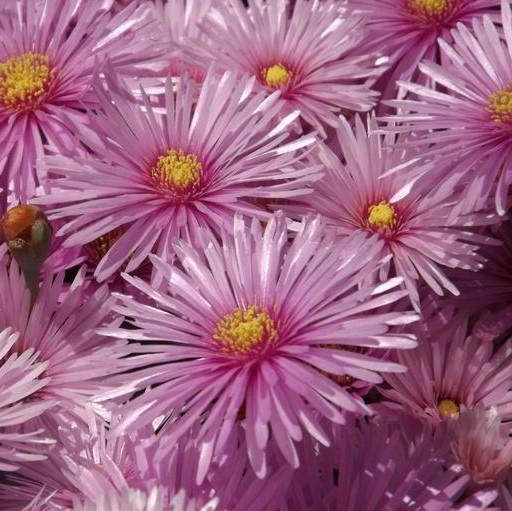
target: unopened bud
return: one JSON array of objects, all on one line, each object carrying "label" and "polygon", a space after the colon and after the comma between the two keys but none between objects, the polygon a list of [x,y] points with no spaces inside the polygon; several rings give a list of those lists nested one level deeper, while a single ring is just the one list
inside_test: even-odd
[{"label": "unopened bud", "polygon": [[12,208],[3,216],[1,223],[1,231],[11,254],[18,264],[23,272],[27,285],[31,292],[33,301],[35,300],[39,286],[39,273],[44,262],[49,254],[52,240],[52,228],[45,214],[37,207],[30,205],[20,205]]}]

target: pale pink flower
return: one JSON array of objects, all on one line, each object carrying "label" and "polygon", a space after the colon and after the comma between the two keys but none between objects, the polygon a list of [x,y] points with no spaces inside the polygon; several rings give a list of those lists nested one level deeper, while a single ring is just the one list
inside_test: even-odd
[{"label": "pale pink flower", "polygon": [[0,12],[0,140],[0,186],[3,190],[3,201],[9,188],[24,202],[33,196],[38,180],[34,167],[36,160],[45,154],[44,144],[48,143],[65,153],[78,151],[74,130],[70,129],[71,124],[87,125],[87,118],[83,112],[84,108],[98,107],[91,85],[95,74],[108,58],[109,65],[133,74],[137,65],[149,60],[161,51],[154,39],[155,31],[149,9],[132,4],[115,15],[99,7],[96,1],[70,0],[63,2],[51,0],[21,0],[11,12]]},{"label": "pale pink flower", "polygon": [[495,407],[501,417],[507,420],[512,419],[512,391],[510,385],[512,374],[512,345],[510,339],[495,351],[492,341],[483,342],[479,336],[473,336],[469,327],[467,316],[455,311],[450,307],[436,307],[435,303],[426,307],[422,323],[409,327],[418,337],[418,348],[410,352],[393,353],[393,358],[408,368],[405,374],[384,376],[387,384],[379,389],[387,400],[375,406],[379,409],[394,414],[408,414],[428,423],[437,424],[443,420],[457,420],[462,409],[472,409],[480,404],[486,408]]},{"label": "pale pink flower", "polygon": [[320,166],[301,162],[304,150],[316,141],[313,135],[293,139],[287,129],[298,113],[278,122],[278,92],[268,98],[266,92],[251,94],[255,80],[247,77],[238,80],[234,73],[217,74],[212,69],[205,79],[196,103],[196,84],[185,76],[174,91],[171,79],[167,80],[164,112],[151,106],[148,97],[143,93],[144,110],[137,105],[127,89],[112,75],[108,75],[108,91],[101,88],[98,93],[103,111],[91,119],[94,130],[81,132],[83,142],[96,151],[96,158],[47,157],[45,164],[53,173],[64,177],[52,181],[53,192],[34,201],[54,206],[49,217],[69,219],[56,235],[66,235],[65,246],[86,245],[110,233],[122,230],[121,234],[101,258],[94,273],[99,282],[106,280],[125,264],[127,273],[136,270],[152,251],[166,259],[172,256],[174,242],[183,237],[195,243],[199,232],[205,228],[217,233],[232,226],[232,219],[236,211],[265,219],[270,214],[254,204],[254,200],[268,197],[287,198],[309,193],[307,184],[320,176]]},{"label": "pale pink flower", "polygon": [[480,484],[493,483],[498,484],[506,471],[512,467],[512,441],[510,437],[510,427],[508,423],[502,423],[495,407],[487,409],[481,404],[472,409],[463,411],[452,426],[450,443],[452,452],[455,458],[462,466],[465,473],[470,474],[475,482]]},{"label": "pale pink flower", "polygon": [[[325,167],[325,176],[311,185],[313,192],[296,202],[278,205],[288,214],[299,218],[306,212],[320,213],[326,220],[327,224],[333,227],[341,238],[355,232],[374,233],[383,241],[382,256],[391,256],[388,263],[381,271],[381,278],[398,275],[402,278],[415,306],[419,307],[419,286],[424,281],[437,295],[443,295],[446,290],[455,295],[460,293],[445,273],[444,268],[479,269],[484,259],[476,253],[480,243],[486,242],[488,237],[475,233],[473,226],[497,221],[490,215],[480,213],[453,216],[453,208],[461,196],[450,186],[432,186],[431,182],[415,184],[404,171],[420,165],[418,152],[413,149],[405,150],[401,140],[396,141],[392,136],[383,137],[376,133],[376,123],[373,117],[369,118],[367,128],[358,116],[353,129],[343,117],[338,124],[335,152],[324,145],[318,145],[318,157]],[[428,161],[421,166],[434,172],[436,161]]]},{"label": "pale pink flower", "polygon": [[237,0],[227,0],[215,3],[200,25],[202,36],[194,46],[192,39],[187,42],[190,58],[198,60],[202,54],[205,67],[212,62],[224,69],[253,75],[263,89],[269,92],[281,90],[283,111],[300,110],[302,119],[323,133],[323,124],[335,124],[337,115],[343,110],[358,111],[369,111],[375,104],[379,94],[371,89],[371,82],[384,71],[385,59],[379,59],[377,55],[369,53],[361,54],[359,49],[364,36],[365,19],[360,16],[347,14],[341,3],[336,0],[316,1],[298,0],[292,3],[287,0],[275,0],[268,2],[261,0],[251,0],[247,9]]},{"label": "pale pink flower", "polygon": [[414,176],[428,172],[427,180],[440,186],[444,183],[464,185],[464,192],[455,207],[456,211],[464,213],[479,210],[487,206],[488,198],[494,196],[496,210],[503,216],[506,212],[509,186],[512,181],[512,34],[512,13],[509,0],[501,0],[504,41],[489,17],[473,20],[472,31],[462,24],[452,32],[453,44],[440,40],[439,45],[446,62],[441,66],[435,63],[426,62],[420,65],[421,73],[432,82],[430,86],[409,82],[398,83],[408,94],[408,98],[389,102],[399,110],[396,114],[383,118],[391,123],[385,130],[396,132],[412,132],[422,136],[412,142],[416,148],[421,147],[423,157],[437,155],[437,169],[420,168],[408,170],[408,176]]},{"label": "pale pink flower", "polygon": [[239,216],[234,223],[234,236],[224,231],[221,246],[213,235],[204,232],[203,247],[196,249],[185,243],[177,245],[177,264],[173,265],[151,256],[165,283],[165,292],[158,292],[145,281],[125,275],[128,281],[155,301],[157,307],[140,304],[130,296],[119,296],[121,304],[114,309],[126,316],[136,329],[108,328],[102,331],[114,337],[145,341],[159,341],[154,345],[140,345],[141,356],[130,360],[149,389],[121,407],[125,418],[117,430],[132,431],[162,415],[169,417],[164,427],[171,439],[178,439],[194,424],[202,423],[197,436],[202,451],[198,479],[204,477],[214,456],[220,456],[241,414],[246,428],[247,450],[254,471],[260,478],[267,474],[266,450],[270,432],[289,464],[296,467],[300,462],[295,446],[305,435],[311,435],[328,446],[329,438],[318,423],[317,413],[337,423],[345,423],[344,411],[365,414],[369,410],[360,397],[352,394],[335,382],[336,375],[349,375],[372,384],[381,381],[380,372],[401,371],[403,367],[385,360],[355,352],[354,347],[399,349],[415,347],[414,337],[394,332],[391,327],[413,321],[418,317],[408,311],[391,312],[381,308],[405,297],[406,291],[395,289],[402,282],[399,278],[376,284],[362,282],[362,276],[377,273],[383,263],[379,257],[383,242],[358,232],[338,243],[317,217],[304,221],[290,245],[285,218],[276,214],[263,229],[255,218],[248,226]]},{"label": "pale pink flower", "polygon": [[21,463],[38,460],[45,459],[43,446],[52,442],[42,434],[42,430],[31,429],[27,432],[20,429],[24,424],[38,416],[56,404],[56,400],[41,401],[32,399],[49,382],[49,378],[42,375],[49,365],[38,361],[39,353],[31,347],[20,353],[12,350],[20,336],[9,328],[0,331],[0,471],[10,471],[17,470]]}]

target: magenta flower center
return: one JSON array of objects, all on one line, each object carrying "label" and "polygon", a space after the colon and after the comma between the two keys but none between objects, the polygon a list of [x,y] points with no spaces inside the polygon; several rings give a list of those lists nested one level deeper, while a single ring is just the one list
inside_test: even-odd
[{"label": "magenta flower center", "polygon": [[200,185],[203,172],[203,166],[195,154],[187,153],[180,149],[169,149],[165,155],[158,157],[156,164],[150,171],[152,179],[159,188],[170,192],[177,199],[183,199],[189,196],[192,192],[197,191]]},{"label": "magenta flower center", "polygon": [[459,407],[457,403],[450,399],[442,399],[438,404],[438,410],[439,414],[442,419],[448,419],[453,420],[458,418],[459,414]]},{"label": "magenta flower center", "polygon": [[493,120],[498,123],[506,123],[512,121],[512,84],[510,84],[489,96],[488,110],[491,114]]},{"label": "magenta flower center", "polygon": [[0,104],[16,111],[34,109],[39,105],[48,91],[54,75],[55,70],[50,68],[48,56],[38,53],[31,52],[18,56],[9,58],[5,61],[0,63]]},{"label": "magenta flower center", "polygon": [[285,85],[289,82],[293,75],[292,71],[288,70],[285,66],[280,63],[271,66],[263,69],[261,72],[264,82],[267,86],[275,88]]},{"label": "magenta flower center", "polygon": [[224,316],[216,325],[213,337],[218,343],[221,350],[227,353],[237,355],[243,355],[262,351],[267,345],[274,345],[277,339],[278,335],[277,329],[273,320],[270,316],[267,311],[257,306],[252,305],[244,309],[237,308],[235,311]]}]

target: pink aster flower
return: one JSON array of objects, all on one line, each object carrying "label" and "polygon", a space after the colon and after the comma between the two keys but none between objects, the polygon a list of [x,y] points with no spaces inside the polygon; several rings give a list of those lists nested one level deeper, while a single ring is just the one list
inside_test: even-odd
[{"label": "pink aster flower", "polygon": [[159,341],[157,345],[140,346],[141,356],[131,361],[143,368],[138,373],[148,385],[159,384],[121,407],[125,417],[118,430],[133,430],[163,414],[168,416],[165,428],[171,440],[179,438],[194,424],[202,422],[196,438],[201,447],[198,481],[207,473],[212,457],[221,455],[237,421],[243,419],[246,429],[247,449],[252,466],[259,477],[264,477],[267,471],[265,454],[270,431],[287,461],[293,466],[300,464],[294,444],[302,439],[304,431],[326,445],[330,442],[317,420],[317,413],[337,423],[345,423],[344,411],[367,414],[368,409],[363,402],[330,379],[329,375],[348,375],[374,384],[381,380],[380,371],[401,371],[400,365],[350,351],[350,347],[411,348],[416,344],[411,336],[389,331],[392,325],[409,323],[418,317],[408,312],[379,312],[378,308],[403,298],[407,292],[396,289],[401,279],[394,279],[380,285],[361,284],[362,275],[371,275],[382,266],[379,258],[382,242],[358,233],[339,244],[318,218],[304,222],[290,246],[284,216],[278,215],[271,218],[264,231],[256,219],[247,227],[241,218],[235,218],[234,237],[224,232],[221,247],[212,235],[205,232],[203,248],[196,250],[182,242],[176,249],[180,265],[172,266],[157,258],[152,259],[169,287],[166,293],[156,292],[148,283],[127,275],[127,280],[156,301],[159,309],[137,303],[132,297],[124,296],[116,310],[129,318],[137,329],[108,328],[104,332],[115,337]]},{"label": "pink aster flower", "polygon": [[472,409],[462,412],[453,427],[450,444],[455,459],[462,465],[464,472],[471,475],[475,482],[480,484],[493,483],[498,484],[505,474],[506,470],[512,466],[512,441],[509,437],[510,431],[510,426],[501,422],[495,407],[486,410],[481,404]]},{"label": "pink aster flower", "polygon": [[0,13],[0,138],[2,142],[0,149],[0,185],[5,193],[10,188],[24,201],[33,196],[38,182],[34,167],[36,160],[44,154],[43,144],[49,143],[62,152],[73,152],[77,150],[74,134],[70,127],[71,121],[82,126],[88,123],[82,109],[98,105],[90,86],[99,65],[108,59],[110,65],[132,71],[135,64],[150,59],[158,50],[152,37],[150,11],[143,7],[137,10],[135,4],[114,15],[98,7],[97,3],[80,0],[69,0],[64,3],[47,0],[22,0],[12,12]]},{"label": "pink aster flower", "polygon": [[[339,150],[343,156],[343,160],[325,145],[319,145],[319,157],[324,164],[326,172],[324,178],[312,184],[313,192],[295,205],[289,203],[281,207],[288,213],[298,218],[306,211],[319,212],[341,237],[354,232],[373,232],[383,241],[382,254],[392,256],[387,266],[382,268],[382,277],[386,279],[389,274],[401,276],[415,306],[419,306],[418,286],[423,280],[436,294],[443,295],[445,290],[458,295],[458,290],[443,272],[442,267],[470,269],[480,268],[483,259],[476,254],[479,242],[487,240],[466,228],[493,221],[492,215],[479,214],[463,215],[454,218],[452,211],[458,197],[451,187],[441,186],[433,188],[431,183],[413,186],[413,182],[403,173],[403,169],[419,165],[417,151],[404,151],[402,144],[391,137],[384,138],[375,133],[376,125],[374,118],[368,119],[368,134],[361,119],[356,117],[354,132],[346,120],[341,118],[337,131]],[[422,165],[434,169],[436,162],[430,161]]]},{"label": "pink aster flower", "polygon": [[[221,511],[266,511],[289,481],[291,469],[281,467],[272,472],[272,480],[258,480],[247,468],[247,458],[240,455],[240,449],[245,448],[243,439],[237,431],[233,438],[240,440],[215,467],[203,484],[197,486],[194,479],[197,448],[193,430],[174,444],[165,433],[155,435],[152,428],[144,428],[129,436],[115,435],[92,417],[88,429],[81,429],[68,420],[60,424],[59,447],[50,452],[48,461],[23,467],[15,476],[9,476],[5,484],[0,486],[0,495],[5,511],[24,509],[36,511],[62,510],[87,511],[91,510],[140,511],[202,511],[217,509]],[[115,416],[109,427],[117,424]]]},{"label": "pink aster flower", "polygon": [[166,59],[163,69],[164,75],[177,76],[182,76],[186,73],[199,83],[204,79],[206,69],[198,64],[188,48],[190,40],[203,45],[208,44],[208,38],[200,28],[199,24],[212,7],[219,0],[202,0],[198,2],[190,2],[186,0],[158,0],[154,6],[154,15],[161,24],[162,30],[166,34],[171,55],[165,57]]},{"label": "pink aster flower", "polygon": [[[79,414],[86,405],[94,402],[100,413],[101,393],[108,391],[116,392],[119,382],[111,381],[112,375],[124,368],[121,358],[129,353],[126,341],[107,338],[94,332],[97,328],[113,322],[110,318],[112,299],[107,288],[103,286],[90,296],[86,291],[87,284],[84,280],[84,268],[79,272],[67,291],[63,290],[64,274],[58,274],[54,280],[50,274],[45,277],[35,303],[31,307],[31,297],[16,263],[12,262],[8,271],[4,263],[0,265],[0,329],[10,327],[19,333],[19,337],[10,348],[9,353],[18,353],[20,357],[30,357],[29,353],[38,353],[37,360],[45,367],[40,378],[46,383],[30,396],[30,402],[39,403],[41,414],[49,403],[59,405],[49,410],[36,419],[46,424],[46,419],[51,419],[54,413],[66,412]],[[121,322],[120,318],[113,321],[116,326]]]},{"label": "pink aster flower", "polygon": [[[485,207],[489,196],[494,195],[497,212],[504,215],[507,207],[507,191],[512,178],[512,140],[510,136],[512,123],[512,18],[511,6],[509,0],[502,0],[502,17],[505,41],[501,39],[500,34],[489,18],[473,20],[473,33],[463,26],[453,31],[454,44],[439,40],[440,47],[447,61],[443,67],[431,62],[420,65],[421,72],[432,81],[432,87],[406,82],[399,83],[411,96],[405,100],[397,100],[389,103],[399,109],[398,114],[385,118],[402,126],[390,125],[387,129],[394,131],[405,131],[421,134],[423,138],[414,141],[414,145],[424,147],[424,155],[435,154],[439,157],[437,172],[431,172],[429,181],[449,179],[451,183],[460,182],[465,188],[465,193],[457,209],[463,212],[478,210]],[[433,90],[437,84],[443,87],[442,91]]]},{"label": "pink aster flower", "polygon": [[412,424],[402,425],[377,419],[368,423],[354,422],[344,427],[334,427],[332,445],[327,448],[305,440],[300,448],[304,461],[297,471],[290,487],[285,494],[286,507],[278,509],[293,511],[323,510],[328,511],[452,511],[461,509],[474,511],[487,508],[496,499],[496,491],[471,491],[468,484],[471,479],[454,468],[446,468],[449,454],[447,435],[433,437],[430,431],[419,429]]},{"label": "pink aster flower", "polygon": [[370,50],[375,49],[390,57],[390,68],[379,81],[385,99],[395,97],[397,92],[396,80],[407,80],[417,77],[417,67],[422,59],[437,60],[439,51],[438,38],[441,37],[452,43],[451,30],[459,23],[469,26],[475,17],[480,19],[486,14],[497,16],[497,11],[492,11],[500,5],[501,0],[347,0],[348,9],[365,17],[367,33],[364,44]]},{"label": "pink aster flower", "polygon": [[375,54],[359,54],[358,49],[364,35],[364,19],[359,16],[347,16],[339,1],[332,0],[311,2],[304,0],[298,0],[292,4],[286,0],[267,2],[260,0],[250,0],[248,10],[237,0],[228,0],[214,5],[201,24],[203,38],[194,46],[191,40],[188,44],[192,57],[202,53],[205,63],[214,62],[223,68],[255,76],[262,88],[268,91],[281,90],[284,110],[299,109],[303,120],[323,132],[323,123],[332,124],[336,122],[336,114],[343,109],[354,111],[368,111],[375,105],[378,94],[370,88],[371,81],[381,73],[386,59],[379,59]]},{"label": "pink aster flower", "polygon": [[496,239],[496,244],[483,245],[479,252],[485,259],[483,266],[478,272],[469,272],[455,269],[450,271],[449,275],[462,293],[454,301],[457,307],[463,307],[466,312],[481,312],[484,307],[490,308],[494,311],[501,309],[504,305],[510,303],[512,299],[512,221],[508,219],[499,225],[493,226],[489,229],[489,235]]},{"label": "pink aster flower", "polygon": [[182,484],[190,496],[193,488],[193,478],[186,475],[191,473],[183,468],[189,455],[191,441],[187,439],[179,444],[167,443],[163,437],[160,442],[150,428],[141,430],[129,438],[125,436],[113,436],[103,423],[99,423],[91,410],[87,409],[84,416],[89,425],[77,424],[71,419],[63,417],[55,431],[58,442],[54,449],[49,452],[47,461],[26,465],[15,475],[8,477],[5,484],[0,487],[0,498],[6,511],[23,509],[52,510],[88,509],[92,506],[103,511],[102,505],[112,505],[127,499],[135,504],[141,502],[152,503],[155,498],[169,509],[169,502],[173,497],[176,484],[179,488]]},{"label": "pink aster flower", "polygon": [[8,327],[0,332],[0,471],[10,471],[18,469],[21,463],[46,458],[40,451],[40,446],[52,442],[41,435],[41,430],[33,430],[27,433],[20,432],[20,426],[43,413],[54,405],[56,401],[30,401],[31,396],[35,395],[49,382],[49,378],[42,377],[44,372],[47,368],[47,363],[37,362],[38,354],[32,347],[20,353],[12,350],[19,338],[19,334],[13,332]]},{"label": "pink aster flower", "polygon": [[408,414],[428,423],[437,424],[442,420],[458,418],[462,408],[470,410],[481,404],[486,410],[494,406],[501,418],[508,420],[512,417],[512,392],[510,388],[510,380],[512,376],[512,354],[510,341],[506,342],[495,353],[492,341],[483,342],[480,337],[471,335],[466,317],[449,307],[441,308],[429,307],[426,311],[422,324],[410,328],[418,336],[418,348],[410,353],[394,353],[396,361],[408,368],[407,372],[400,375],[386,375],[385,379],[388,386],[379,389],[387,401],[375,406],[383,411],[387,410],[393,414]]},{"label": "pink aster flower", "polygon": [[98,152],[102,159],[55,157],[48,157],[46,165],[65,178],[54,180],[54,193],[38,199],[38,203],[61,204],[53,212],[52,218],[72,218],[57,234],[68,236],[65,246],[84,245],[117,229],[124,231],[99,262],[95,274],[99,281],[107,279],[125,263],[128,273],[138,268],[152,250],[166,259],[172,251],[172,243],[181,237],[196,241],[200,229],[205,227],[217,232],[223,227],[232,226],[232,217],[236,211],[267,218],[268,214],[248,199],[271,197],[287,198],[307,193],[306,184],[319,177],[319,166],[300,162],[304,147],[316,142],[313,135],[291,140],[287,127],[296,117],[296,112],[280,122],[276,120],[279,92],[269,97],[263,92],[250,95],[254,80],[246,78],[239,81],[232,72],[217,76],[213,70],[206,76],[196,103],[196,84],[188,78],[183,78],[174,94],[171,79],[167,81],[166,114],[158,117],[144,94],[145,112],[130,100],[129,93],[111,76],[109,80],[109,92],[98,90],[104,112],[91,120],[94,131],[82,132],[84,143]]},{"label": "pink aster flower", "polygon": [[77,501],[71,511],[122,511],[126,510],[133,511],[214,511],[218,508],[218,500],[214,498],[207,503],[199,503],[194,499],[187,498],[185,492],[181,491],[173,497],[170,502],[165,499],[165,493],[163,489],[154,487],[148,492],[131,489],[121,495],[115,492],[104,495],[93,501],[89,500],[83,503]]}]

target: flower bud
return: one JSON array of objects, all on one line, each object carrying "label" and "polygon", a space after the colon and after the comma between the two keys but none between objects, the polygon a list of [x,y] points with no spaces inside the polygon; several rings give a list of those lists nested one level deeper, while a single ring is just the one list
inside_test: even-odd
[{"label": "flower bud", "polygon": [[53,230],[45,214],[37,207],[25,204],[13,207],[5,214],[1,221],[1,232],[12,256],[20,267],[24,275],[27,285],[31,292],[33,301],[35,300],[39,284],[39,272],[50,251]]}]

